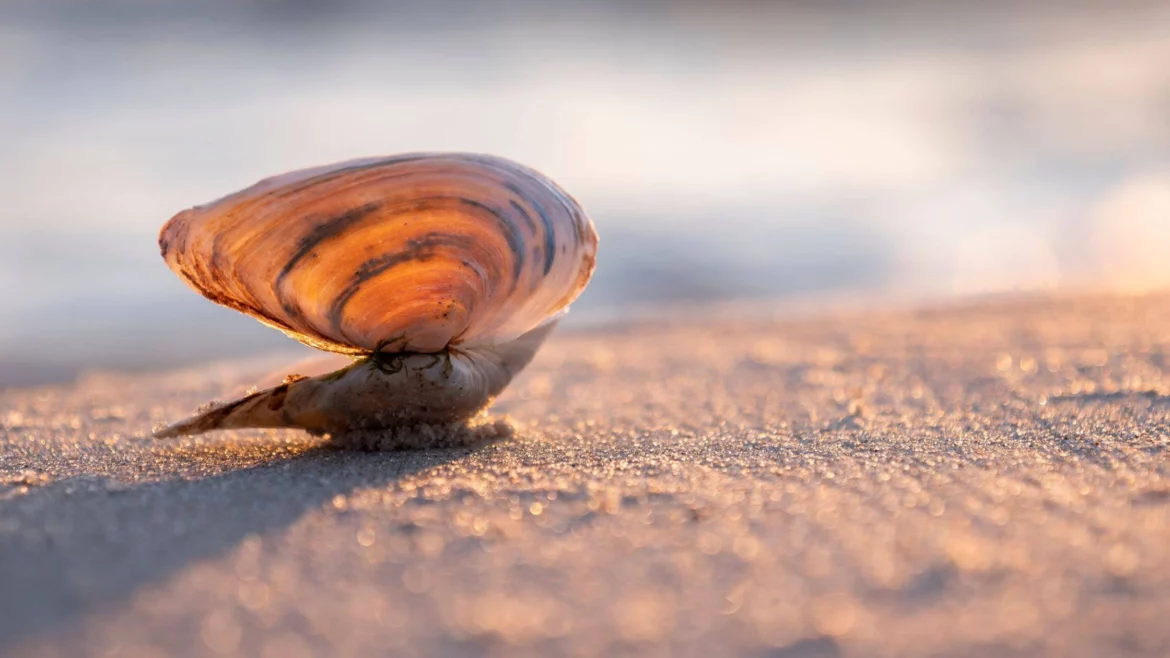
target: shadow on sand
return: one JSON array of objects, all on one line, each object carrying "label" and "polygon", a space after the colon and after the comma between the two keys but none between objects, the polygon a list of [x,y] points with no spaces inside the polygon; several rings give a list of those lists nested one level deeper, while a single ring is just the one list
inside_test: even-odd
[{"label": "shadow on sand", "polygon": [[[140,587],[162,582],[193,563],[228,554],[250,535],[279,534],[309,512],[358,489],[384,487],[397,480],[465,457],[477,448],[377,453],[348,452],[329,447],[314,447],[304,453],[198,479],[185,477],[134,485],[94,476],[71,477],[0,501],[0,656],[22,641],[62,627],[94,611],[112,609],[128,600]],[[192,455],[189,459],[222,469],[222,456],[209,451]]]}]

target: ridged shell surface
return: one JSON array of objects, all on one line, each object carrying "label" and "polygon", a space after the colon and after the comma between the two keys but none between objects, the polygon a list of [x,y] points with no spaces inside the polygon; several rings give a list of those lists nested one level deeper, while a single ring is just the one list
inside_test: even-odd
[{"label": "ridged shell surface", "polygon": [[160,248],[169,267],[205,297],[253,316],[317,348],[343,353],[402,352],[435,353],[451,346],[463,349],[507,343],[555,317],[580,294],[592,273],[597,249],[597,234],[576,201],[549,179],[531,169],[495,156],[464,154],[413,154],[352,161],[275,176],[214,202],[178,213],[160,232]]}]

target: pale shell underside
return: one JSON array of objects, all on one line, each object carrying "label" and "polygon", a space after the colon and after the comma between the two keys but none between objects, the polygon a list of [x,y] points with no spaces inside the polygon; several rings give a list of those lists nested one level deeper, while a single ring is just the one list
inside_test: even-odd
[{"label": "pale shell underside", "polygon": [[161,437],[233,427],[299,427],[319,433],[398,426],[410,422],[451,422],[466,419],[488,403],[531,358],[569,304],[581,293],[593,272],[598,242],[592,225],[575,200],[540,173],[498,157],[467,154],[410,154],[353,161],[276,176],[209,204],[182,211],[163,226],[159,242],[165,261],[183,280],[211,300],[247,314],[303,342],[322,349],[365,358],[330,375],[300,379],[216,408],[158,432]]}]

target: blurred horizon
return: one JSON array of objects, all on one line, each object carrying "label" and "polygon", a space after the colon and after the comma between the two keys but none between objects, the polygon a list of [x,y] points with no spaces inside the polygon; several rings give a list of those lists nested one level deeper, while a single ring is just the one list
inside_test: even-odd
[{"label": "blurred horizon", "polygon": [[1159,2],[816,3],[516,2],[112,2],[96,4],[41,0],[0,4],[0,196],[0,291],[9,306],[0,329],[0,387],[63,381],[88,368],[166,368],[210,359],[296,348],[286,337],[194,294],[164,267],[155,242],[160,226],[175,213],[285,171],[365,156],[425,150],[488,151],[538,168],[580,199],[602,236],[597,274],[565,324],[667,304],[848,295],[877,299],[934,298],[1053,288],[1151,289],[1170,284],[1170,69],[1170,5]]}]

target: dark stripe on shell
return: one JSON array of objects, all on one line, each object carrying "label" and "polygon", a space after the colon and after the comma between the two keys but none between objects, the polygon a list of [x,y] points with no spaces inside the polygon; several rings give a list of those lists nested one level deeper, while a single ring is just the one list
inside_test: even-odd
[{"label": "dark stripe on shell", "polygon": [[[288,276],[318,248],[367,219],[376,211],[383,208],[379,204],[371,203],[345,212],[317,226],[298,242],[297,250],[281,270],[274,283],[274,292],[284,311],[301,326],[307,324],[302,311],[289,296],[291,291],[286,291],[284,283]],[[410,202],[393,208],[395,214],[406,213],[440,206],[442,201],[454,202],[486,212],[494,218],[507,243],[512,256],[513,266],[512,286],[517,285],[524,265],[525,255],[523,248],[523,238],[507,215],[475,200],[454,196],[435,196]],[[335,322],[330,315],[332,325],[337,329]]]},{"label": "dark stripe on shell", "polygon": [[524,239],[508,215],[478,201],[464,197],[458,197],[461,203],[487,212],[493,216],[502,229],[513,259],[513,268],[512,287],[517,284],[522,273],[525,257]]},{"label": "dark stripe on shell", "polygon": [[556,235],[553,223],[543,208],[535,198],[531,198],[515,183],[509,181],[504,184],[511,192],[531,205],[537,212],[544,228],[544,258],[543,273],[547,275],[551,269],[556,253]]},{"label": "dark stripe on shell", "polygon": [[301,309],[284,295],[283,282],[291,272],[321,244],[337,237],[347,229],[381,208],[381,203],[370,203],[349,210],[319,224],[298,241],[296,251],[280,271],[274,283],[274,291],[284,310],[292,318],[303,319]]},{"label": "dark stripe on shell", "polygon": [[336,334],[343,335],[341,326],[345,309],[350,300],[359,292],[364,283],[399,265],[410,262],[423,262],[434,258],[441,247],[450,247],[466,250],[476,246],[474,241],[468,236],[433,233],[407,242],[407,248],[403,251],[372,258],[361,264],[344,290],[332,301],[327,318]]},{"label": "dark stripe on shell", "polygon": [[532,205],[540,216],[545,228],[545,261],[543,273],[548,275],[556,256],[556,233],[554,225],[536,197],[530,197],[516,184],[515,179],[520,178],[535,182],[555,194],[563,194],[555,184],[540,173],[523,166],[498,157],[482,154],[461,154],[461,158],[486,166],[499,172],[505,187],[518,197]]},{"label": "dark stripe on shell", "polygon": [[537,226],[525,209],[513,199],[509,201],[510,206],[521,216],[524,221],[525,225],[531,234],[535,235],[537,231]]}]

